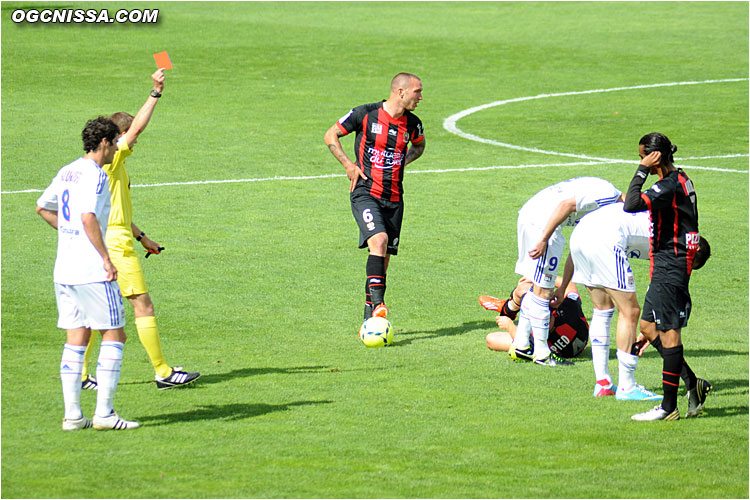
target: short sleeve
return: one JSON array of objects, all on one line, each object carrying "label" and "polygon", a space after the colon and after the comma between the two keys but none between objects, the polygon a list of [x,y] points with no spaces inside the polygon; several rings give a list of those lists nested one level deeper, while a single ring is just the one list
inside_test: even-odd
[{"label": "short sleeve", "polygon": [[671,205],[673,197],[677,187],[677,181],[675,176],[670,176],[662,179],[653,184],[650,188],[642,193],[642,197],[645,196],[650,200],[650,206],[653,208],[660,208]]},{"label": "short sleeve", "polygon": [[419,118],[415,117],[415,124],[414,128],[412,132],[411,139],[412,144],[418,144],[424,140],[424,134],[422,122]]},{"label": "short sleeve", "polygon": [[52,183],[48,186],[42,194],[37,200],[36,205],[41,208],[52,211],[58,211],[58,199],[56,189],[56,177]]},{"label": "short sleeve", "polygon": [[576,195],[576,212],[581,212],[586,213],[610,204],[616,202],[622,193],[618,189],[611,185],[604,189],[588,189],[580,190]]},{"label": "short sleeve", "polygon": [[360,128],[364,117],[367,113],[366,106],[358,106],[351,110],[337,121],[337,124],[340,130],[346,134],[348,134]]}]

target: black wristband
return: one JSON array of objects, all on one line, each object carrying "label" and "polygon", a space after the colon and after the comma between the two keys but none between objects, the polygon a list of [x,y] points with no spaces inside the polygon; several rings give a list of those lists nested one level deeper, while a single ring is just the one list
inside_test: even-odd
[{"label": "black wristband", "polygon": [[159,98],[163,95],[159,92],[155,90],[153,90],[150,92],[150,96],[158,99]]},{"label": "black wristband", "polygon": [[145,232],[141,231],[141,232],[136,238],[136,240],[140,242],[145,235]]}]

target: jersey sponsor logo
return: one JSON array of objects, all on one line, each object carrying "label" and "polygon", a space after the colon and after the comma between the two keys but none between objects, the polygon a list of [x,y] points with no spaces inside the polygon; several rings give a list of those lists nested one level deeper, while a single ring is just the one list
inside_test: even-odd
[{"label": "jersey sponsor logo", "polygon": [[370,161],[373,168],[386,169],[390,169],[394,167],[398,167],[402,165],[403,155],[400,151],[383,151],[370,147],[366,150],[370,157]]},{"label": "jersey sponsor logo", "polygon": [[652,190],[657,193],[659,193],[661,192],[661,188],[657,185],[653,185],[655,186],[652,186]]},{"label": "jersey sponsor logo", "polygon": [[371,126],[371,132],[374,134],[381,134],[382,132],[382,124],[378,123],[373,123]]},{"label": "jersey sponsor logo", "polygon": [[554,343],[549,346],[552,351],[556,353],[562,352],[565,347],[570,343],[570,339],[566,336],[562,335]]},{"label": "jersey sponsor logo", "polygon": [[393,129],[389,129],[388,132],[389,135],[396,136],[397,134],[397,130]]},{"label": "jersey sponsor logo", "polygon": [[685,243],[688,250],[697,250],[699,244],[700,238],[700,234],[697,232],[689,232],[685,234]]}]

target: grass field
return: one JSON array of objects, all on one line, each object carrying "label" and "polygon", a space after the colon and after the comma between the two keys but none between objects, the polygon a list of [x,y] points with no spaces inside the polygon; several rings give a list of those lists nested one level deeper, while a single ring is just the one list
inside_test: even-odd
[{"label": "grass field", "polygon": [[[748,498],[748,4],[744,2],[362,3],[2,3],[2,498],[237,498],[298,497]],[[715,384],[701,419],[635,424],[629,416],[652,405],[591,398],[593,375],[588,347],[573,368],[556,370],[514,363],[484,346],[495,317],[477,304],[479,294],[506,295],[515,284],[516,210],[541,187],[587,174],[606,178],[624,190],[637,166],[637,143],[642,134],[663,131],[679,148],[676,159],[694,181],[699,199],[701,231],[711,242],[714,256],[692,279],[693,315],[683,333],[686,357],[698,375]],[[135,113],[149,93],[154,53],[166,49],[172,58],[164,95],[129,164],[136,223],[167,251],[143,261],[168,361],[204,373],[192,388],[158,392],[128,306],[128,340],[116,407],[124,417],[141,421],[142,429],[124,433],[61,433],[62,404],[58,363],[64,336],[57,328],[52,279],[56,234],[34,213],[35,199],[61,166],[81,155],[80,132],[87,118],[122,110]],[[422,77],[425,96],[417,111],[425,126],[426,152],[405,175],[406,211],[400,254],[391,261],[387,299],[396,333],[392,349],[366,349],[355,336],[361,321],[365,253],[359,250],[342,168],[323,144],[323,132],[353,106],[386,98],[389,79],[402,70]],[[12,11],[50,6],[58,8],[160,9],[157,24],[13,24]],[[641,360],[636,377],[645,387],[661,392],[661,358],[651,350]],[[444,127],[444,120],[472,107],[513,99],[458,118],[455,134]],[[648,263],[634,262],[641,300],[648,284]],[[82,394],[84,412],[93,412],[95,393]],[[342,140],[348,153],[353,149],[351,137]]]}]

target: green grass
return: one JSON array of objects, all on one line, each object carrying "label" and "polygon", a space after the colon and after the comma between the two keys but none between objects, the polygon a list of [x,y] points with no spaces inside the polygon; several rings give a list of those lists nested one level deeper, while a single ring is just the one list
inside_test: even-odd
[{"label": "green grass", "polygon": [[[160,8],[158,25],[13,25],[12,10],[54,4],[2,3],[2,497],[13,498],[519,497],[748,498],[748,81],[568,96],[513,103],[472,114],[457,123],[462,130],[495,141],[567,153],[627,160],[604,165],[429,173],[423,171],[573,162],[578,160],[472,142],[445,131],[442,120],[462,110],[500,100],[547,94],[661,83],[748,77],[748,4],[740,2],[578,3],[73,3],[66,8]],[[484,339],[495,318],[476,303],[480,294],[506,295],[514,285],[516,209],[541,188],[576,175],[599,175],[625,189],[636,167],[638,138],[651,131],[665,132],[679,148],[676,158],[731,155],[736,157],[682,160],[698,191],[702,233],[712,242],[713,258],[692,278],[693,314],[684,335],[686,356],[696,373],[715,384],[701,419],[638,425],[629,416],[650,406],[591,398],[593,375],[588,349],[570,370],[540,370],[486,349]],[[157,392],[128,307],[128,345],[115,407],[144,426],[133,433],[63,433],[58,362],[62,345],[51,282],[56,236],[33,211],[38,194],[15,191],[44,188],[61,165],[80,155],[80,129],[95,114],[137,110],[148,93],[154,53],[167,49],[176,68],[168,72],[164,97],[129,163],[136,223],[168,250],[143,261],[168,361],[201,371],[205,375],[190,389]],[[368,350],[356,338],[362,307],[365,253],[358,250],[342,169],[322,142],[323,132],[352,106],[385,98],[390,77],[405,69],[423,77],[425,98],[417,112],[424,123],[428,149],[406,176],[406,213],[400,255],[392,259],[387,298],[395,331],[395,348]],[[641,360],[636,377],[646,387],[660,391],[661,358],[649,351]],[[143,187],[154,183],[328,175],[332,178]],[[648,284],[648,263],[634,263],[641,300]],[[95,394],[82,394],[84,411],[93,411]],[[742,173],[703,170],[695,167],[734,169]]]}]

